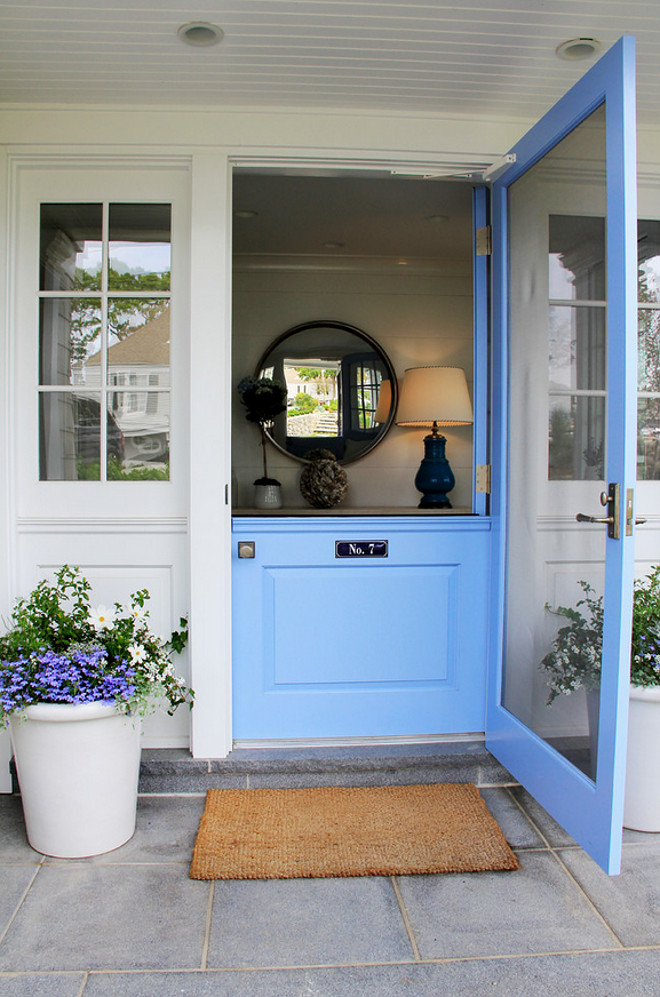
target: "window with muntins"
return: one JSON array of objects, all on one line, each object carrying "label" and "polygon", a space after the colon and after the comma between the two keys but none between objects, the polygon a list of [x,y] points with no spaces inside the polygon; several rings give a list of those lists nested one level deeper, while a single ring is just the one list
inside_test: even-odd
[{"label": "window with muntins", "polygon": [[38,393],[39,409],[39,476],[42,481],[168,480],[170,475],[170,373],[171,209],[169,204],[100,203],[41,204],[39,296],[40,300]]}]

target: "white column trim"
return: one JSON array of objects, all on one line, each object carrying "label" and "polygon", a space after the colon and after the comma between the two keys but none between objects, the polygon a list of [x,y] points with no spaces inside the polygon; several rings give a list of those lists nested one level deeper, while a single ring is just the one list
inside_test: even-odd
[{"label": "white column trim", "polygon": [[210,151],[193,155],[191,234],[191,317],[190,502],[191,660],[195,705],[192,712],[192,750],[194,757],[223,757],[231,750],[231,506],[226,503],[231,477],[231,278],[231,173],[226,155]]}]

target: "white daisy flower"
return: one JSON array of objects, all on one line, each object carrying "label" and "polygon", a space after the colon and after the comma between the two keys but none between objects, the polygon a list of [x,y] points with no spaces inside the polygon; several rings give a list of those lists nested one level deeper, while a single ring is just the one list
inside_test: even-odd
[{"label": "white daisy flower", "polygon": [[91,611],[89,616],[90,622],[96,631],[100,632],[106,629],[110,629],[113,625],[115,620],[115,612],[113,608],[108,608],[101,605]]},{"label": "white daisy flower", "polygon": [[145,621],[147,615],[147,611],[143,606],[135,605],[131,607],[128,615],[133,619],[135,623],[140,623]]},{"label": "white daisy flower", "polygon": [[146,658],[146,651],[143,646],[135,644],[131,644],[128,649],[131,659],[132,664],[140,664],[144,662]]}]

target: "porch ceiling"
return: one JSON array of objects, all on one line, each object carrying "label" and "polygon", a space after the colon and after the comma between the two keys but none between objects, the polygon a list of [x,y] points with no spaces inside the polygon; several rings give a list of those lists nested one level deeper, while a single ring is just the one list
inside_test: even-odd
[{"label": "porch ceiling", "polygon": [[[639,121],[656,123],[660,102],[660,22],[656,0],[460,0],[206,0],[199,5],[188,0],[7,0],[0,0],[0,103],[201,106],[274,106],[364,109],[523,118],[537,117],[581,74],[589,63],[559,61],[554,48],[564,40],[586,35],[600,40],[605,51],[624,32],[638,36]],[[191,48],[177,38],[177,27],[193,19],[216,23],[226,32],[223,42],[210,48]]]}]

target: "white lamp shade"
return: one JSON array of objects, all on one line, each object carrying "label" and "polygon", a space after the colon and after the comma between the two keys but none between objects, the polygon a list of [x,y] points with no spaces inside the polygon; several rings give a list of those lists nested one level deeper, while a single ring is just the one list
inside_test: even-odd
[{"label": "white lamp shade", "polygon": [[406,369],[396,421],[399,426],[427,426],[436,423],[447,426],[468,425],[474,421],[465,373],[462,368],[445,366],[429,366]]},{"label": "white lamp shade", "polygon": [[392,400],[392,386],[389,379],[384,379],[381,381],[376,411],[374,418],[375,423],[384,424],[388,419],[390,415]]}]

